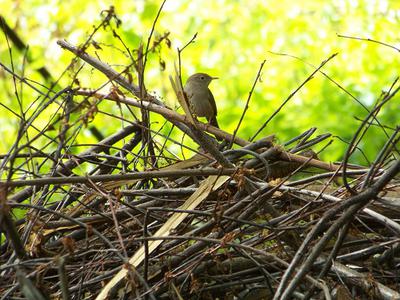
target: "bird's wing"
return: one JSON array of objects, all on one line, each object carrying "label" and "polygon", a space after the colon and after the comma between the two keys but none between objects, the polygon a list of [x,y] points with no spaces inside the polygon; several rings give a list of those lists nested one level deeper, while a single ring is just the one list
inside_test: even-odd
[{"label": "bird's wing", "polygon": [[215,100],[213,95],[211,91],[210,90],[209,88],[208,91],[209,97],[208,97],[210,100],[211,106],[212,106],[215,113],[215,117],[217,114],[217,108]]}]

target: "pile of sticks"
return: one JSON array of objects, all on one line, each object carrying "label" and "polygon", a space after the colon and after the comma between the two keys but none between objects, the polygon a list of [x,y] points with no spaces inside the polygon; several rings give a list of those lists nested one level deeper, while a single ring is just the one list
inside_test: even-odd
[{"label": "pile of sticks", "polygon": [[[53,126],[39,132],[40,138],[48,137],[55,148],[54,153],[47,153],[30,145],[18,145],[2,156],[1,164],[8,175],[0,184],[1,224],[0,299],[16,299],[22,297],[30,299],[136,299],[355,299],[400,299],[399,289],[400,216],[398,130],[388,137],[387,143],[369,167],[350,165],[347,161],[363,137],[362,132],[374,119],[378,111],[397,93],[398,88],[388,92],[361,124],[342,162],[335,164],[322,162],[311,148],[329,138],[328,134],[312,138],[314,128],[280,146],[269,136],[250,142],[171,110],[140,86],[133,85],[120,74],[80,49],[60,40],[60,45],[105,74],[113,83],[128,90],[134,97],[130,98],[118,91],[107,93],[89,90],[66,88],[51,96],[43,96],[43,108],[36,116],[45,111],[46,101],[63,103],[63,113],[50,124],[60,124],[58,136],[49,138]],[[111,101],[140,109],[141,121],[134,122],[90,147],[80,146],[81,151],[67,152],[73,144],[66,133],[95,116],[94,111],[99,101]],[[150,113],[162,115],[168,123],[180,129],[202,147],[191,158],[178,160],[169,153],[168,147],[156,147],[155,136],[171,143],[172,138],[152,131],[148,120]],[[76,108],[69,105],[72,99],[80,98],[87,105],[82,118],[72,126],[69,117]],[[178,75],[174,80],[177,97],[182,97],[180,79]],[[225,140],[220,145],[207,132]]]}]

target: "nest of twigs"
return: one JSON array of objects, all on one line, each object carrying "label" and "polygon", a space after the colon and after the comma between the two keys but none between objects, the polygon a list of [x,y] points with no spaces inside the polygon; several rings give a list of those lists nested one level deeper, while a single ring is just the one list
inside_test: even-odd
[{"label": "nest of twigs", "polygon": [[[271,136],[250,143],[213,127],[176,113],[105,65],[90,56],[82,49],[77,49],[64,42],[60,44],[105,74],[113,82],[131,92],[137,98],[132,98],[115,91],[109,94],[66,88],[50,100],[64,102],[73,97],[82,97],[94,107],[99,100],[108,100],[141,108],[142,121],[126,127],[74,156],[64,151],[69,145],[64,133],[69,129],[67,121],[61,127],[59,135],[52,143],[61,143],[55,152],[50,154],[18,147],[3,157],[2,166],[7,166],[10,173],[23,173],[24,179],[14,176],[1,183],[1,228],[4,233],[1,243],[0,289],[1,299],[44,299],[48,298],[63,299],[189,299],[368,299],[399,299],[400,204],[397,193],[399,181],[396,177],[400,169],[396,130],[371,167],[364,168],[348,164],[348,158],[362,137],[360,133],[380,108],[396,94],[397,88],[387,94],[364,121],[354,139],[343,162],[336,164],[324,163],[310,148],[327,138],[328,134],[312,138],[314,128],[278,147]],[[157,164],[157,157],[169,157],[166,148],[155,148],[145,119],[149,111],[163,115],[165,119],[181,129],[202,147],[194,157],[177,162],[166,159],[163,167]],[[46,173],[24,173],[36,159],[40,159],[42,171],[47,166]],[[173,79],[175,91],[180,101],[185,101],[179,76]],[[75,169],[92,170],[85,176],[76,176]],[[60,123],[72,112],[66,104]],[[224,139],[219,145],[205,131]],[[22,207],[27,213],[17,217],[12,213]],[[134,162],[127,159],[134,149],[138,149]],[[241,146],[229,151],[232,142]],[[17,165],[16,160],[23,158],[27,160]],[[125,139],[123,147],[114,146]]]}]

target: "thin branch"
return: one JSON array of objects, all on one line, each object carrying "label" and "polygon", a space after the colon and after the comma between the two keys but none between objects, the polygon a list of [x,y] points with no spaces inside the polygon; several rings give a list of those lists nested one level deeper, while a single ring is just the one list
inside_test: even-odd
[{"label": "thin branch", "polygon": [[316,69],[301,83],[299,87],[295,89],[295,91],[290,94],[286,99],[278,108],[264,123],[256,132],[251,138],[250,141],[253,141],[258,135],[268,124],[281,110],[289,101],[306,83],[310,81],[313,77],[321,68],[338,54],[339,53],[332,54],[329,58],[322,62],[318,68]]},{"label": "thin branch", "polygon": [[249,107],[249,103],[256,85],[259,80],[261,76],[261,72],[263,68],[266,61],[265,59],[261,64],[259,68],[258,72],[254,81],[252,87],[250,91],[247,99],[246,104],[243,111],[238,123],[234,131],[232,141],[231,139],[228,148],[228,149],[232,147],[234,141],[234,137],[235,137],[238,131],[246,113]]}]

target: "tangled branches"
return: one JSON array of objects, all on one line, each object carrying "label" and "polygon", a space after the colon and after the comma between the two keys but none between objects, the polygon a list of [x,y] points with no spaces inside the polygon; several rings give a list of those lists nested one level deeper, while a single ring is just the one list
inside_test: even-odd
[{"label": "tangled branches", "polygon": [[[348,159],[381,108],[397,94],[399,88],[394,85],[362,122],[342,163],[332,164],[321,161],[311,147],[327,139],[329,134],[312,138],[314,128],[278,147],[271,136],[250,142],[228,133],[177,113],[146,91],[143,79],[145,64],[142,59],[149,49],[138,51],[137,69],[142,82],[136,87],[120,73],[81,50],[61,40],[60,45],[104,74],[116,86],[109,92],[68,87],[57,93],[40,95],[42,100],[31,118],[22,118],[17,141],[7,154],[1,156],[4,179],[0,184],[1,226],[5,238],[1,242],[1,299],[24,297],[31,299],[43,299],[47,296],[66,299],[142,298],[151,299],[282,299],[324,297],[400,299],[398,256],[400,246],[399,201],[398,194],[400,164],[398,149],[398,127],[387,139],[387,143],[371,166],[365,168],[348,164]],[[117,132],[90,146],[78,143],[84,124],[95,123],[99,102],[111,101],[120,106],[126,105],[137,121],[111,115],[129,124]],[[163,116],[166,126],[177,127],[203,148],[198,151],[150,127],[152,114]],[[34,128],[34,121],[53,103],[59,104],[58,114],[52,115],[44,129]],[[167,143],[189,148],[197,154],[188,159],[180,159],[171,152]],[[220,146],[206,131],[225,140]],[[178,75],[175,84],[177,97],[181,91]],[[129,97],[120,91],[122,86],[134,97]],[[36,130],[33,136],[25,132],[32,127]],[[230,149],[233,142],[239,147]],[[52,146],[53,152],[44,151]],[[26,144],[20,143],[27,136]]]}]

